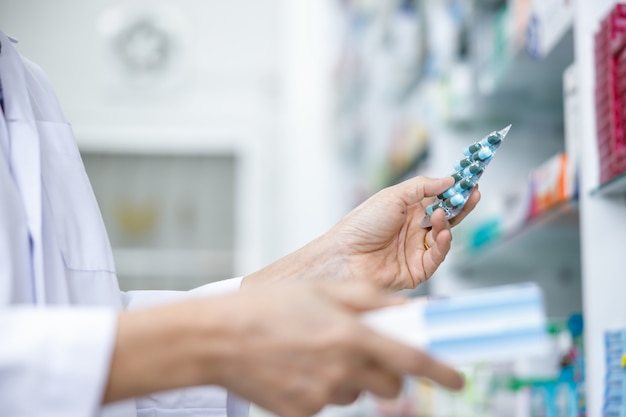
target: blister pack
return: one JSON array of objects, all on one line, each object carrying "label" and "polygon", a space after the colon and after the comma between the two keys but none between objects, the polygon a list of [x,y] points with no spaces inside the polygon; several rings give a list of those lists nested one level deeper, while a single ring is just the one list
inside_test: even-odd
[{"label": "blister pack", "polygon": [[512,126],[510,125],[501,130],[492,132],[479,141],[468,146],[463,152],[464,158],[455,162],[454,166],[455,172],[451,175],[455,180],[454,185],[438,196],[433,204],[429,205],[426,209],[426,215],[421,222],[421,226],[425,228],[431,227],[430,217],[436,209],[443,209],[445,213],[445,217],[449,220],[455,217],[462,209],[467,201],[470,194],[488,166]]}]

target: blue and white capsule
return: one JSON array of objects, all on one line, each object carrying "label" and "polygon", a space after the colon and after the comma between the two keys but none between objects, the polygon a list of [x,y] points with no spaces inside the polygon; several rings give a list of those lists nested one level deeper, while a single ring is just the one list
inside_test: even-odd
[{"label": "blue and white capsule", "polygon": [[481,149],[483,147],[482,143],[478,142],[476,142],[464,149],[463,154],[468,157],[470,156]]},{"label": "blue and white capsule", "polygon": [[454,167],[454,169],[458,171],[462,171],[465,168],[473,163],[473,162],[472,158],[468,157],[466,158],[465,158],[455,162]]},{"label": "blue and white capsule", "polygon": [[512,125],[509,125],[503,129],[499,131],[493,132],[484,138],[479,142],[483,146],[493,148],[497,148],[508,133]]},{"label": "blue and white capsule", "polygon": [[465,176],[463,174],[462,170],[457,170],[457,172],[456,172],[451,175],[456,183],[457,183],[462,180]]},{"label": "blue and white capsule", "polygon": [[453,188],[455,189],[457,193],[462,193],[469,190],[473,189],[475,185],[475,182],[470,178],[463,178],[463,179],[456,184],[455,184]]},{"label": "blue and white capsule", "polygon": [[490,148],[486,147],[485,147],[472,154],[471,159],[474,161],[485,161],[493,157],[493,152]]},{"label": "blue and white capsule", "polygon": [[452,208],[464,205],[466,201],[466,198],[461,194],[456,193],[458,194],[455,194],[451,197],[445,200],[444,203],[447,207]]},{"label": "blue and white capsule", "polygon": [[456,188],[456,184],[455,186],[451,187],[442,193],[437,196],[440,200],[444,200],[452,196],[458,192]]},{"label": "blue and white capsule", "polygon": [[468,177],[477,176],[481,175],[484,170],[483,165],[479,162],[474,162],[469,166],[467,167],[462,171],[464,176]]},{"label": "blue and white capsule", "polygon": [[432,216],[432,215],[436,209],[443,209],[447,213],[448,211],[443,202],[442,201],[432,204],[426,208],[426,213],[429,217]]}]

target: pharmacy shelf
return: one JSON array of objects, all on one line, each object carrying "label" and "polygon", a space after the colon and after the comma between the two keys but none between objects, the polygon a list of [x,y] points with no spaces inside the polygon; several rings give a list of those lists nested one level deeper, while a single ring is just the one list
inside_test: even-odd
[{"label": "pharmacy shelf", "polygon": [[622,197],[626,196],[626,173],[624,173],[618,176],[617,176],[596,188],[591,191],[591,196],[596,197]]},{"label": "pharmacy shelf", "polygon": [[469,276],[491,272],[506,271],[508,275],[517,274],[524,275],[538,269],[546,270],[579,272],[581,263],[577,261],[580,256],[579,211],[577,202],[565,202],[533,218],[517,229],[502,234],[494,233],[493,238],[476,248],[471,249],[463,248],[457,250],[453,259],[453,268],[464,275]]},{"label": "pharmacy shelf", "polygon": [[497,10],[501,8],[506,4],[506,0],[477,0],[476,5],[484,9],[495,10]]},{"label": "pharmacy shelf", "polygon": [[474,93],[474,97],[468,104],[470,111],[462,112],[465,116],[461,122],[484,123],[487,116],[488,122],[504,120],[513,122],[517,120],[531,118],[535,119],[562,120],[562,73],[574,60],[574,42],[573,29],[569,28],[545,57],[539,58],[531,57],[526,48],[518,48],[510,52],[509,58],[500,63],[490,59],[476,64],[475,73],[477,89]]}]

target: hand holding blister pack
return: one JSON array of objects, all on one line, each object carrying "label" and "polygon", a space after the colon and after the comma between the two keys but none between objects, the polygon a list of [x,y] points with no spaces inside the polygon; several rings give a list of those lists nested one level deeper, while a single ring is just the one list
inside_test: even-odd
[{"label": "hand holding blister pack", "polygon": [[501,130],[490,133],[481,140],[470,145],[463,152],[464,158],[457,161],[454,165],[455,172],[451,175],[455,180],[454,185],[438,196],[433,204],[429,205],[426,209],[426,214],[421,223],[421,227],[431,227],[431,222],[430,217],[436,209],[440,209],[444,210],[446,219],[450,220],[459,214],[468,200],[469,196],[493,158],[497,150],[508,133],[512,125],[510,125]]}]

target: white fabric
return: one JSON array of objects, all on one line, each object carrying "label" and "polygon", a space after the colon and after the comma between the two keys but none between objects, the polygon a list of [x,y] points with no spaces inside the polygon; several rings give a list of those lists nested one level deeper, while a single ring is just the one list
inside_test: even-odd
[{"label": "white fabric", "polygon": [[[16,307],[0,312],[0,334],[2,338],[0,350],[0,415],[8,416],[92,416],[96,411],[108,372],[108,361],[99,359],[109,357],[115,332],[115,312],[107,308],[81,308],[79,314],[76,309],[65,307],[51,307],[44,310],[22,307]],[[81,334],[80,338],[75,337],[77,332]],[[30,387],[28,393],[23,390]]]},{"label": "white fabric", "polygon": [[198,287],[187,292],[173,291],[162,291],[164,290],[154,291],[147,290],[141,291],[127,291],[123,293],[123,304],[125,308],[132,308],[145,307],[165,302],[169,302],[192,297],[207,297],[223,295],[236,291],[240,288],[242,277],[238,277],[212,283]]},{"label": "white fabric", "polygon": [[187,292],[159,291],[122,293],[118,286],[109,240],[69,124],[45,75],[40,68],[19,55],[5,34],[0,31],[0,80],[3,86],[5,112],[0,119],[0,416],[23,417],[59,416],[66,417],[153,417],[214,416],[245,417],[248,413],[247,403],[217,387],[205,387],[167,392],[145,398],[117,403],[102,408],[100,404],[114,342],[117,311],[199,295],[221,294],[239,288],[241,277]]}]

